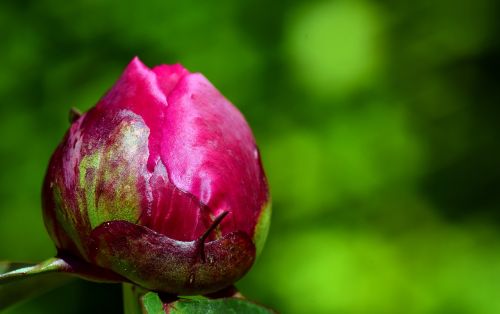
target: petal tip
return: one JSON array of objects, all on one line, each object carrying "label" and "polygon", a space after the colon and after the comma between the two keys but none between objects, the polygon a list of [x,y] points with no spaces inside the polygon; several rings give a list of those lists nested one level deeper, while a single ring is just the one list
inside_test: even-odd
[{"label": "petal tip", "polygon": [[152,70],[155,74],[159,83],[159,84],[165,95],[169,95],[175,88],[180,80],[191,73],[179,63],[176,63],[171,65],[165,64],[155,66]]},{"label": "petal tip", "polygon": [[125,70],[124,73],[133,73],[139,71],[150,71],[149,67],[148,67],[140,60],[138,56],[134,56],[132,60],[130,61]]}]

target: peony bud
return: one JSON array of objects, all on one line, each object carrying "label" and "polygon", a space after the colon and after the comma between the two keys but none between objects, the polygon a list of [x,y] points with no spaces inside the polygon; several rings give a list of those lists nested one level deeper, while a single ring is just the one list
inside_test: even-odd
[{"label": "peony bud", "polygon": [[162,65],[149,69],[136,57],[128,66],[119,80],[95,106],[81,116],[75,115],[71,127],[51,158],[43,188],[43,210],[45,225],[58,250],[59,255],[67,255],[101,268],[148,289],[178,294],[194,294],[214,292],[232,284],[248,271],[265,241],[269,224],[270,202],[267,183],[253,135],[243,116],[230,102],[223,97],[203,75],[189,72],[180,65]]}]

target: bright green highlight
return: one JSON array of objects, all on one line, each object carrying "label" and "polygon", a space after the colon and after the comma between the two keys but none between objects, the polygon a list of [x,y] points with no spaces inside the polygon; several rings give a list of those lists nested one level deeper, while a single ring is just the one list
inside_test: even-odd
[{"label": "bright green highlight", "polygon": [[324,1],[317,3],[313,2],[302,7],[297,11],[289,29],[288,46],[291,52],[297,78],[313,93],[319,96],[330,96],[334,94],[344,94],[362,86],[373,76],[377,66],[379,65],[381,56],[379,44],[381,39],[378,34],[380,26],[379,17],[369,3],[364,1]]}]

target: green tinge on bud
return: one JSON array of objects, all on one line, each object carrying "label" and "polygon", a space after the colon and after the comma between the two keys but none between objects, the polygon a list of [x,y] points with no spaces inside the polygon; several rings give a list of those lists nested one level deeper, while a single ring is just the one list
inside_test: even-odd
[{"label": "green tinge on bud", "polygon": [[260,255],[261,251],[262,251],[267,238],[270,225],[271,214],[272,210],[272,203],[269,201],[264,207],[259,216],[258,221],[255,228],[253,240],[253,243],[255,243],[256,249],[256,256]]}]

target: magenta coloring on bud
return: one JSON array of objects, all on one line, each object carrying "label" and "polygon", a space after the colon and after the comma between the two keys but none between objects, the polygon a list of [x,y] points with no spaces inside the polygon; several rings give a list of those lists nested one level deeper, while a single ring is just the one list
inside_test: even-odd
[{"label": "magenta coloring on bud", "polygon": [[202,74],[189,72],[180,65],[162,65],[149,69],[136,57],[128,66],[119,80],[93,108],[75,119],[65,137],[52,156],[43,186],[43,210],[46,227],[60,254],[72,256],[99,267],[148,289],[178,294],[192,294],[213,292],[232,284],[248,271],[265,241],[270,220],[270,201],[267,183],[253,135],[243,116]]}]

